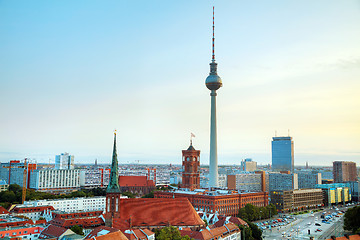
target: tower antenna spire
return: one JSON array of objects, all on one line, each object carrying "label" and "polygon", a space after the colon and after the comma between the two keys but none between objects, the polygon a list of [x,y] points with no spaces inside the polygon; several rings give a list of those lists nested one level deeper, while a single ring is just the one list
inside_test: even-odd
[{"label": "tower antenna spire", "polygon": [[212,27],[213,31],[212,42],[212,62],[215,62],[215,43],[214,28],[215,28],[214,21],[214,5],[213,7],[213,23]]}]

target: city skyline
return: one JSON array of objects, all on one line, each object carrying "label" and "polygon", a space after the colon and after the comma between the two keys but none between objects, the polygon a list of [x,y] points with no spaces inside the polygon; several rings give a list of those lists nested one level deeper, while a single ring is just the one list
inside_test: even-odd
[{"label": "city skyline", "polygon": [[12,159],[36,158],[38,162],[46,162],[64,151],[75,156],[75,164],[93,163],[96,158],[100,164],[111,162],[112,130],[118,129],[118,154],[119,164],[139,160],[141,164],[181,164],[181,150],[188,146],[191,132],[195,133],[194,148],[201,150],[200,164],[209,165],[210,111],[209,93],[205,86],[211,54],[212,5],[216,7],[216,55],[220,76],[226,80],[226,88],[221,89],[217,103],[218,145],[218,164],[240,164],[241,159],[251,158],[260,164],[271,164],[271,139],[277,130],[279,136],[287,136],[289,128],[294,141],[294,165],[331,165],[334,160],[350,160],[359,164],[360,152],[360,99],[358,95],[360,74],[360,34],[358,30],[360,3],[356,1],[340,2],[336,1],[270,2],[213,2],[203,1],[140,3],[109,1],[101,2],[91,1],[20,2],[0,2],[0,80],[1,86],[0,117],[0,162],[6,162]]}]

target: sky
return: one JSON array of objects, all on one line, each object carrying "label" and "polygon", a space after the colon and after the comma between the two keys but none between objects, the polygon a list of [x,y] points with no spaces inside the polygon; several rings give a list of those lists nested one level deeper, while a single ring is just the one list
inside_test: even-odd
[{"label": "sky", "polygon": [[360,1],[311,0],[297,1],[274,0],[214,1],[205,0],[165,1],[56,0],[52,1],[0,0],[0,162],[29,157],[32,161],[54,163],[55,155],[65,152],[75,155],[75,163],[93,163],[96,158],[99,163],[111,163],[113,130],[117,128],[117,138],[119,163],[164,164],[181,164],[181,151],[189,146],[191,132],[197,136],[192,140],[195,148],[201,150],[201,164],[207,165],[209,161],[210,111],[210,92],[205,85],[211,58],[212,5],[215,6],[215,50],[218,72],[224,86],[218,90],[217,101],[218,152],[219,164],[240,164],[241,159],[251,158],[261,164],[271,164],[271,141],[273,136],[293,136],[296,165],[331,165],[333,160],[351,160],[360,163]]}]

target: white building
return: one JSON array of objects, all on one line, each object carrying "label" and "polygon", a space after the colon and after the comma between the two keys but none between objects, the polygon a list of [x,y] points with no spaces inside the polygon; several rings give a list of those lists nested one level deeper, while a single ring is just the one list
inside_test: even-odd
[{"label": "white building", "polygon": [[32,206],[36,207],[41,206],[53,206],[55,210],[58,210],[70,213],[70,212],[87,211],[100,211],[98,210],[104,211],[105,209],[105,201],[106,197],[100,196],[96,197],[86,198],[60,199],[40,200],[29,201],[25,201],[24,205],[28,206]]},{"label": "white building", "polygon": [[55,160],[55,169],[74,169],[74,155],[69,155],[71,154],[64,152],[66,153],[61,153],[60,155],[56,155]]},{"label": "white building", "polygon": [[80,173],[80,186],[83,187],[93,188],[96,187],[105,187],[109,184],[110,174],[111,169],[97,168],[99,169],[82,169]]},{"label": "white building", "polygon": [[261,174],[251,173],[242,173],[244,174],[229,175],[228,178],[227,185],[229,189],[236,189],[241,191],[256,192],[261,192],[262,190],[262,183],[263,185],[262,179],[262,175]]},{"label": "white building", "polygon": [[73,169],[69,170],[63,169],[44,169],[40,170],[38,169],[34,170],[30,173],[30,188],[40,191],[54,192],[59,191],[71,191],[76,190],[80,188],[80,169]]}]

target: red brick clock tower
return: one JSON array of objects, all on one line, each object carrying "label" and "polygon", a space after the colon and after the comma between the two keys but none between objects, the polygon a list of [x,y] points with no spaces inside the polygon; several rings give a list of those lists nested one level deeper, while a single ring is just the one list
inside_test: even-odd
[{"label": "red brick clock tower", "polygon": [[183,150],[182,153],[183,158],[182,159],[182,165],[183,169],[182,178],[182,183],[181,187],[184,188],[189,188],[191,191],[195,189],[200,188],[200,150],[195,150],[195,149],[192,145],[192,141],[191,139],[189,148],[187,150]]}]

